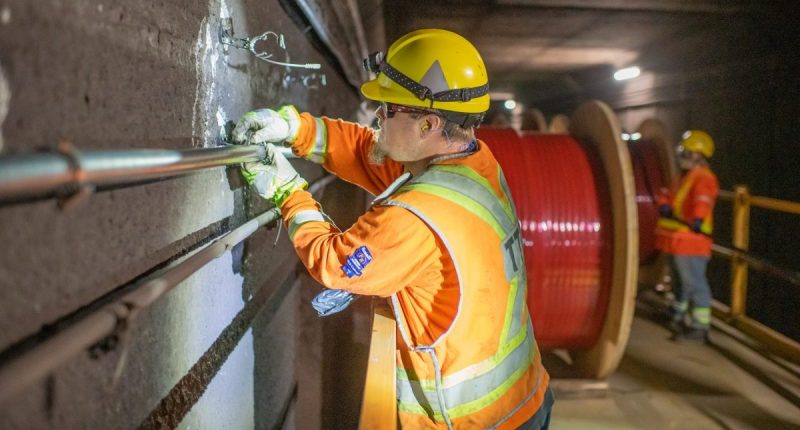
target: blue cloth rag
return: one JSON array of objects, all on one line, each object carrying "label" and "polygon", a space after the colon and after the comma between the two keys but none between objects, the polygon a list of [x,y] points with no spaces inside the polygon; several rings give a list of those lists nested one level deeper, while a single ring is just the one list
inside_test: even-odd
[{"label": "blue cloth rag", "polygon": [[348,307],[350,304],[357,296],[349,292],[342,290],[326,289],[312,299],[311,304],[318,313],[320,317],[328,316],[340,312]]}]

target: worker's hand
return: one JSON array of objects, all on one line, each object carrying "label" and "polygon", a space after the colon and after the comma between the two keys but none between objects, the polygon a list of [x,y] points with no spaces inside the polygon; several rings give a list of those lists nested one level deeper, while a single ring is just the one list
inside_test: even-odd
[{"label": "worker's hand", "polygon": [[307,188],[308,184],[296,171],[287,160],[284,155],[280,153],[273,144],[265,144],[267,155],[264,162],[253,162],[245,163],[242,167],[242,172],[247,182],[255,187],[259,195],[266,199],[272,199],[278,208],[295,191]]},{"label": "worker's hand", "polygon": [[691,231],[695,232],[696,233],[701,233],[702,231],[703,220],[700,218],[696,218],[691,222],[690,227]]},{"label": "worker's hand", "polygon": [[673,214],[670,205],[666,204],[660,204],[658,208],[659,213],[661,217],[666,218],[671,218]]},{"label": "worker's hand", "polygon": [[232,142],[238,144],[251,144],[278,143],[288,145],[296,139],[300,123],[300,115],[292,105],[282,106],[279,110],[265,109],[260,109],[248,112],[242,116],[233,130],[232,135]]}]

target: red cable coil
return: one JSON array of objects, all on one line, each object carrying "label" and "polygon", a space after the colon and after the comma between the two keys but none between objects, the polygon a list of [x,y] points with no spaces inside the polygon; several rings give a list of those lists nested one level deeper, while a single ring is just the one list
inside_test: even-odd
[{"label": "red cable coil", "polygon": [[479,128],[477,137],[487,143],[504,171],[520,220],[528,280],[528,304],[540,347],[578,349],[591,347],[597,340],[605,320],[611,281],[612,246],[611,207],[607,181],[600,161],[591,149],[568,135],[546,134],[531,134],[520,137],[513,129]]},{"label": "red cable coil", "polygon": [[634,175],[639,226],[639,264],[647,264],[657,257],[658,252],[655,248],[655,228],[659,216],[656,196],[660,188],[665,187],[664,178],[660,161],[659,150],[657,143],[649,140],[635,140],[628,143]]}]

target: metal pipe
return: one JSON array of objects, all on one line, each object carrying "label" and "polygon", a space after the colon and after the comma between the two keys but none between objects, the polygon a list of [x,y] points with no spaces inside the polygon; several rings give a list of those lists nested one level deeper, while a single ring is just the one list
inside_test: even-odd
[{"label": "metal pipe", "polygon": [[[218,147],[183,150],[149,149],[143,150],[89,151],[83,152],[67,147],[55,152],[6,155],[0,157],[0,201],[34,197],[66,191],[73,191],[82,187],[97,187],[135,183],[157,178],[167,178],[203,169],[261,160],[265,157],[265,148],[259,145],[227,145]],[[288,157],[294,157],[289,148],[280,151]]]},{"label": "metal pipe", "polygon": [[[150,305],[191,275],[248,237],[261,227],[280,218],[280,213],[277,208],[273,208],[240,226],[189,257],[165,269],[142,281],[129,292],[117,300],[99,309],[72,325],[59,332],[32,349],[16,357],[0,368],[0,405],[22,389],[39,380],[54,370],[63,362],[114,334],[118,329],[127,325],[137,312]],[[310,185],[309,191],[315,194],[336,177],[328,175]]]},{"label": "metal pipe", "polygon": [[751,255],[741,250],[732,249],[716,244],[712,244],[712,250],[715,254],[724,256],[732,260],[737,258],[746,263],[751,268],[757,271],[763,272],[776,277],[792,285],[800,287],[800,272],[780,267],[765,260]]}]

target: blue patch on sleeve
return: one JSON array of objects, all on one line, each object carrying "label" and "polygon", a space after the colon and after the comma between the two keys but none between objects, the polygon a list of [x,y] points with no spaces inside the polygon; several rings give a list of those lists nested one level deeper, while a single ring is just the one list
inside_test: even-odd
[{"label": "blue patch on sleeve", "polygon": [[364,269],[372,260],[373,258],[371,254],[366,246],[361,246],[351,255],[347,257],[345,264],[342,267],[343,272],[350,278],[357,276],[361,276]]}]

